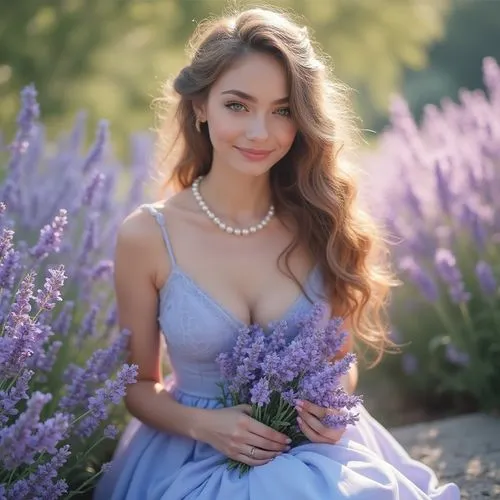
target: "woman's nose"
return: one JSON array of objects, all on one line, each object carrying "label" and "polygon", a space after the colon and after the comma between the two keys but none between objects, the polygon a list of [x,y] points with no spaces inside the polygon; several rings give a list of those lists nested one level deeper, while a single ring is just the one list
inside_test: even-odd
[{"label": "woman's nose", "polygon": [[269,135],[268,126],[264,117],[256,117],[252,119],[248,124],[247,131],[246,135],[249,140],[266,140]]}]

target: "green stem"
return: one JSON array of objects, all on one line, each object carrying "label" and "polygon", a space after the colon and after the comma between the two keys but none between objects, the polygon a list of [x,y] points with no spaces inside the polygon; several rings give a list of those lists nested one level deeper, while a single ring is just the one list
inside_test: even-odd
[{"label": "green stem", "polygon": [[83,488],[95,480],[98,476],[102,474],[102,467],[101,470],[89,478],[83,483],[80,485],[78,489],[71,492],[70,493],[66,498],[67,499],[71,498],[76,495],[85,493],[86,490],[83,490]]},{"label": "green stem", "polygon": [[474,341],[475,335],[474,325],[467,306],[464,302],[460,304],[460,309],[462,313],[469,335],[467,339],[467,347],[469,351],[474,357],[480,363],[479,355],[476,342]]},{"label": "green stem", "polygon": [[76,418],[70,423],[70,427],[71,427],[83,418],[91,413],[91,410],[88,410]]},{"label": "green stem", "polygon": [[74,463],[72,467],[66,470],[65,469],[65,474],[68,475],[79,465],[80,461],[86,458],[93,449],[106,439],[105,437],[101,437],[89,448],[88,448],[82,456]]}]

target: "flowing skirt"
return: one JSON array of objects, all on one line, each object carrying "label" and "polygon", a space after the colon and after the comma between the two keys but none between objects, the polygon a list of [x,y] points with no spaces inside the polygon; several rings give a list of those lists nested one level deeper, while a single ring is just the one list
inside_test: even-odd
[{"label": "flowing skirt", "polygon": [[[360,420],[355,426],[349,426],[340,441],[333,445],[308,443],[294,448],[262,466],[255,467],[240,478],[238,471],[228,471],[222,454],[209,445],[186,437],[172,435],[150,428],[136,419],[131,421],[120,439],[110,468],[99,481],[93,500],[340,500],[460,500],[459,487],[451,483],[439,486],[435,475],[429,467],[412,459],[391,434],[372,417],[365,409],[361,407]],[[172,386],[169,390],[179,403],[200,408],[217,408],[217,400],[197,397],[184,393]]]}]

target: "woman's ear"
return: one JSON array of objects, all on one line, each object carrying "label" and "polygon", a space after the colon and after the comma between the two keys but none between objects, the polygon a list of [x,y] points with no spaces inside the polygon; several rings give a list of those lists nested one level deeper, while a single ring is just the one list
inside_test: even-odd
[{"label": "woman's ear", "polygon": [[206,106],[204,102],[197,102],[193,101],[193,109],[195,116],[199,121],[203,123],[207,120],[206,115]]}]

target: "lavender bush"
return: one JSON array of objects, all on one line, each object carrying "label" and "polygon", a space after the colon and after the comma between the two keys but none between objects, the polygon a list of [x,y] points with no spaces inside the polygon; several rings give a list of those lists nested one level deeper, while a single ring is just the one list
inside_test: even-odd
[{"label": "lavender bush", "polygon": [[[341,377],[347,373],[351,364],[356,360],[355,354],[350,353],[334,361],[346,339],[346,332],[341,331],[342,319],[335,318],[325,323],[325,305],[318,303],[309,314],[297,318],[298,334],[290,341],[287,334],[288,326],[287,321],[280,321],[272,327],[271,332],[266,334],[260,325],[256,325],[240,330],[236,343],[231,352],[221,353],[217,358],[223,381],[221,385],[221,403],[227,405],[250,404],[252,408],[252,417],[276,430],[285,434],[291,439],[291,448],[307,440],[296,422],[295,400],[305,400],[337,411],[326,416],[322,422],[329,427],[344,427],[358,421],[358,415],[353,409],[362,402],[361,397],[347,394],[341,384]],[[248,472],[251,466],[229,459],[228,469],[238,469],[241,474]]]},{"label": "lavender bush", "polygon": [[500,408],[500,396],[497,389],[500,383],[500,301],[498,282],[500,271],[500,68],[494,60],[487,58],[484,62],[484,79],[488,92],[462,90],[458,104],[444,99],[441,107],[427,106],[420,126],[415,122],[405,102],[399,98],[392,106],[392,126],[383,134],[376,151],[367,156],[366,197],[370,199],[372,208],[386,224],[395,241],[393,251],[404,285],[395,292],[392,304],[392,318],[395,340],[403,345],[402,369],[417,386],[428,392],[470,396],[483,408]]},{"label": "lavender bush", "polygon": [[[1,153],[7,159],[0,180],[0,498],[19,500],[37,498],[50,499],[74,497],[87,490],[102,471],[111,452],[112,444],[124,415],[118,411],[127,386],[135,381],[138,367],[123,363],[129,332],[118,331],[111,282],[113,269],[111,259],[115,233],[121,218],[142,200],[149,145],[147,136],[135,137],[133,144],[133,163],[128,175],[131,189],[118,185],[126,171],[109,155],[107,123],[100,123],[96,139],[88,154],[82,154],[85,120],[79,116],[73,130],[54,145],[47,143],[40,123],[35,89],[31,85],[22,91],[22,107],[18,119],[18,131],[10,147]],[[121,195],[119,188],[125,188],[127,196]]]}]

